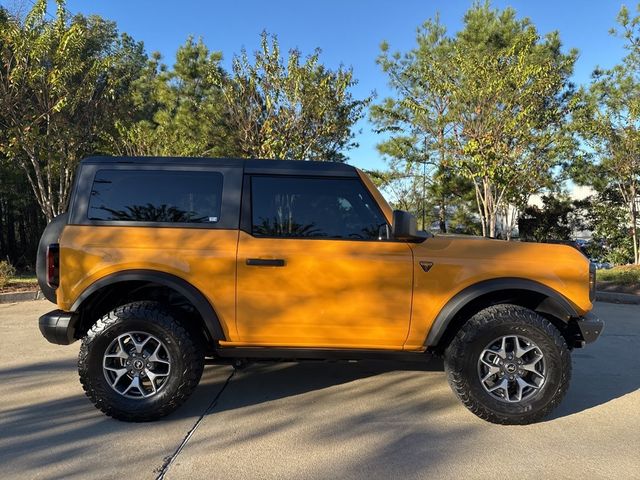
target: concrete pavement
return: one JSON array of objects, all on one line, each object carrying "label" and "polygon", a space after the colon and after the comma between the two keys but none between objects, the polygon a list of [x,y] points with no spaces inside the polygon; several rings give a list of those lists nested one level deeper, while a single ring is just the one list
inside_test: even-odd
[{"label": "concrete pavement", "polygon": [[547,421],[527,427],[500,427],[478,420],[458,403],[438,368],[410,364],[374,362],[347,363],[255,364],[235,374],[229,367],[207,366],[202,382],[187,404],[163,421],[145,424],[126,424],[106,418],[85,399],[74,366],[79,344],[64,347],[47,344],[37,329],[37,316],[53,307],[46,300],[0,306],[0,478],[158,478],[258,478],[291,479],[314,478],[580,478],[640,478],[640,306],[598,304],[595,312],[607,321],[605,333],[597,343],[574,353],[574,373],[571,388],[561,407]]}]

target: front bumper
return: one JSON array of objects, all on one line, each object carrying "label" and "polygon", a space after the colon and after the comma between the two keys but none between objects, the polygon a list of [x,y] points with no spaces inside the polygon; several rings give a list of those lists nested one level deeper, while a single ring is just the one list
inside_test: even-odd
[{"label": "front bumper", "polygon": [[77,321],[77,314],[60,310],[54,310],[39,317],[39,327],[42,334],[48,341],[55,344],[66,345],[73,343],[75,340],[75,328]]},{"label": "front bumper", "polygon": [[599,337],[604,329],[604,322],[591,312],[582,317],[575,319],[570,322],[575,329],[575,332],[577,339],[582,345],[595,342]]}]

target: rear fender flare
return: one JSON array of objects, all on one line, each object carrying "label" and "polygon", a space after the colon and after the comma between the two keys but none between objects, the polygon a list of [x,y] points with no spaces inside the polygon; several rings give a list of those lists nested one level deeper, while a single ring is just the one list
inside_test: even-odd
[{"label": "rear fender flare", "polygon": [[81,308],[83,302],[93,294],[101,289],[117,283],[129,281],[144,281],[164,286],[172,289],[184,296],[195,308],[202,318],[208,333],[213,340],[225,340],[225,335],[220,323],[219,318],[211,304],[201,292],[187,281],[177,276],[167,273],[150,270],[128,270],[108,275],[97,281],[83,291],[75,301],[71,309],[72,311],[76,311]]}]

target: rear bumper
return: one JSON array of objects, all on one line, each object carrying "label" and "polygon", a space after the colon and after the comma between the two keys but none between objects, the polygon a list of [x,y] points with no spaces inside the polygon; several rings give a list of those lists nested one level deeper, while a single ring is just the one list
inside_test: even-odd
[{"label": "rear bumper", "polygon": [[75,326],[77,322],[77,314],[58,310],[54,310],[39,317],[39,327],[42,334],[48,341],[55,344],[66,345],[73,343],[75,340]]},{"label": "rear bumper", "polygon": [[580,341],[585,344],[592,343],[598,339],[604,329],[604,322],[591,312],[582,317],[572,320],[572,323],[575,327]]}]

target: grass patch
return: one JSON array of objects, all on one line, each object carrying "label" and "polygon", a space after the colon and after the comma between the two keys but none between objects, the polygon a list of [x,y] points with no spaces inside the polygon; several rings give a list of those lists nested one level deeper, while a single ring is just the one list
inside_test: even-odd
[{"label": "grass patch", "polygon": [[37,278],[35,274],[25,274],[23,275],[16,275],[10,278],[9,283],[37,283]]},{"label": "grass patch", "polygon": [[13,293],[35,291],[38,289],[37,277],[33,274],[18,274],[10,277],[4,284],[0,284],[0,293]]},{"label": "grass patch", "polygon": [[626,265],[604,270],[598,270],[597,275],[597,279],[600,281],[604,281],[611,282],[622,285],[633,285],[640,284],[640,265]]}]

